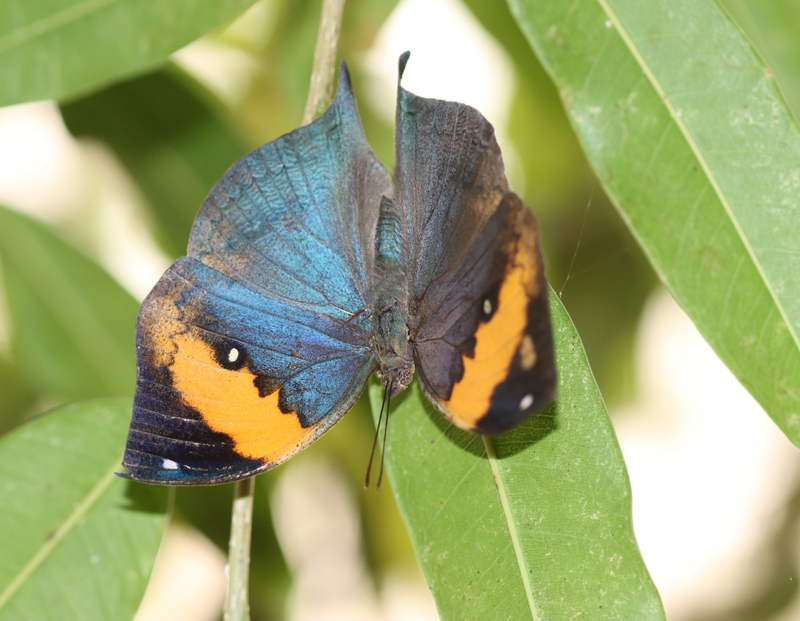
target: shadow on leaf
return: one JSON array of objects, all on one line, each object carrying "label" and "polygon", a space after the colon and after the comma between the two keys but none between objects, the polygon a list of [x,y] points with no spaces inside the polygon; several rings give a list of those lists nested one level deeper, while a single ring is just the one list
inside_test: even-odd
[{"label": "shadow on leaf", "polygon": [[123,483],[126,487],[125,492],[125,501],[122,507],[124,510],[129,511],[153,514],[161,514],[166,513],[168,505],[168,498],[172,488],[138,483],[131,481],[127,481]]}]

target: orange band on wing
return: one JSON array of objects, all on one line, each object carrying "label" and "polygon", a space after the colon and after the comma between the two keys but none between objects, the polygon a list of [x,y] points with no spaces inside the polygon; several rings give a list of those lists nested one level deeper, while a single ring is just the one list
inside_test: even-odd
[{"label": "orange band on wing", "polygon": [[[523,244],[514,258],[514,267],[506,274],[498,295],[497,309],[489,321],[480,325],[475,335],[476,343],[473,358],[463,356],[464,372],[462,379],[453,386],[450,400],[446,402],[446,409],[454,423],[463,429],[472,430],[476,428],[477,421],[489,412],[491,397],[496,387],[507,379],[513,360],[523,339],[528,320],[527,312],[529,300],[536,292],[531,290],[536,284],[537,262],[532,249]],[[532,340],[528,339],[526,355],[528,360],[535,359]]]},{"label": "orange band on wing", "polygon": [[262,398],[253,382],[256,376],[245,368],[235,371],[222,368],[215,360],[212,349],[204,342],[188,333],[174,336],[169,340],[178,348],[170,368],[173,379],[173,387],[182,393],[184,402],[202,415],[203,419],[212,430],[226,434],[234,440],[236,452],[246,458],[263,460],[267,462],[281,461],[298,449],[314,431],[313,427],[303,428],[297,416],[281,412],[278,405],[279,389]]}]

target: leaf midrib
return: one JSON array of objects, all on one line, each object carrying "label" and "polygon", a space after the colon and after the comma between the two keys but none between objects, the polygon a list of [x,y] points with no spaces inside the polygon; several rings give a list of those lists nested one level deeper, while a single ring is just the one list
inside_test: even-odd
[{"label": "leaf midrib", "polygon": [[496,485],[514,549],[532,617],[532,621],[539,621],[539,616],[530,578],[530,573],[527,566],[508,498],[505,481],[502,475],[491,438],[487,436],[482,436],[483,441]]},{"label": "leaf midrib", "polygon": [[13,30],[6,35],[0,38],[0,54],[17,46],[25,44],[35,38],[43,35],[93,12],[97,11],[110,4],[117,2],[119,0],[85,0],[84,2],[74,5],[56,13],[50,15],[45,18],[36,20],[26,25]]},{"label": "leaf midrib", "polygon": [[796,345],[800,351],[800,338],[772,284],[732,208],[726,196],[701,150],[666,91],[652,70],[630,35],[619,19],[607,0],[596,0],[616,30],[644,74],[668,109],[671,118],[681,132],[700,165],[715,193],[719,199],[728,215],[739,237],[763,281]]},{"label": "leaf midrib", "polygon": [[67,535],[81,520],[109,487],[115,479],[115,472],[118,468],[118,459],[114,465],[98,482],[75,509],[20,571],[17,575],[0,594],[0,612],[17,592]]}]

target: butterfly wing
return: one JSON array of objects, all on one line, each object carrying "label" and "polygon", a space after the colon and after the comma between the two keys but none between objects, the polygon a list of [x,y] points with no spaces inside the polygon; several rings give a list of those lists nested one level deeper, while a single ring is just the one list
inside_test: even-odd
[{"label": "butterfly wing", "polygon": [[[411,335],[420,382],[427,397],[454,424],[474,432],[494,434],[508,430],[545,406],[555,397],[555,366],[546,284],[535,218],[517,195],[510,189],[492,126],[477,110],[462,104],[418,97],[398,86],[396,133],[396,165],[397,201],[405,211],[411,247]],[[401,57],[401,75],[408,57]]]},{"label": "butterfly wing", "polygon": [[212,191],[198,214],[190,239],[188,256],[174,263],[143,303],[137,326],[137,386],[132,421],[123,463],[132,479],[155,483],[186,484],[220,483],[245,478],[280,464],[324,433],[351,408],[375,367],[370,341],[371,327],[367,312],[371,302],[365,271],[365,242],[373,233],[381,196],[391,193],[391,178],[372,154],[364,138],[346,68],[343,64],[336,100],[322,118],[253,152],[235,164]]}]

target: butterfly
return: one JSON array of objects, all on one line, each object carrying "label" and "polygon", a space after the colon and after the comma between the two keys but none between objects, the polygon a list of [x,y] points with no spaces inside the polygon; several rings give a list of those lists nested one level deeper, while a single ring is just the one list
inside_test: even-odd
[{"label": "butterfly", "polygon": [[508,184],[493,127],[478,111],[464,104],[419,97],[399,86],[410,53],[400,56],[396,119],[395,182],[373,154],[364,136],[346,64],[342,62],[336,99],[321,118],[255,150],[233,165],[215,186],[201,208],[192,229],[187,254],[170,267],[144,301],[137,319],[137,386],[121,476],[142,482],[180,485],[224,483],[250,477],[282,463],[320,437],[349,411],[376,370],[389,397],[408,387],[416,370],[423,393],[436,409],[457,427],[484,435],[509,431],[554,399],[556,377],[547,287],[535,218]]}]

